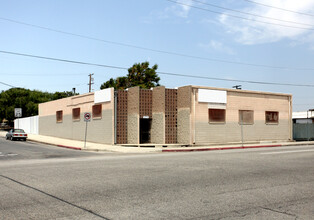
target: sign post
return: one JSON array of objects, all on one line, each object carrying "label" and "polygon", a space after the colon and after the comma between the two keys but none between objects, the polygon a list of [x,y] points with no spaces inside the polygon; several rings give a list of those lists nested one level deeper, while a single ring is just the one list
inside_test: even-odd
[{"label": "sign post", "polygon": [[244,144],[243,137],[243,111],[240,115],[241,130],[241,134],[242,148],[244,146],[243,142]]},{"label": "sign post", "polygon": [[14,109],[15,115],[15,117],[18,118],[17,121],[18,119],[18,127],[19,129],[19,118],[23,117],[22,116],[22,108],[16,108]]},{"label": "sign post", "polygon": [[84,115],[84,121],[86,122],[85,137],[84,145],[84,149],[86,149],[86,145],[87,131],[87,125],[89,121],[90,123],[91,117],[91,113],[87,112],[85,112]]}]

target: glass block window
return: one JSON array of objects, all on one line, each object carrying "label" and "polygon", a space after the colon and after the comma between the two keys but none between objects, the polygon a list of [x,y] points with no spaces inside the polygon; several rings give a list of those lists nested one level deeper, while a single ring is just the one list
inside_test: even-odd
[{"label": "glass block window", "polygon": [[72,119],[75,120],[80,120],[80,108],[73,108],[72,111]]},{"label": "glass block window", "polygon": [[225,123],[226,114],[226,110],[224,109],[210,109],[209,107],[208,111],[209,119],[209,123]]},{"label": "glass block window", "polygon": [[56,122],[60,123],[61,122],[63,121],[63,111],[62,110],[60,111],[56,111]]},{"label": "glass block window", "polygon": [[96,104],[98,105],[93,105],[92,110],[92,117],[95,118],[101,118],[102,116],[102,105],[100,104]]},{"label": "glass block window", "polygon": [[273,111],[266,111],[265,114],[265,120],[266,124],[278,124],[279,122],[279,112]]},{"label": "glass block window", "polygon": [[246,125],[250,124],[254,124],[254,111],[250,110],[239,110],[239,124],[243,124]]}]

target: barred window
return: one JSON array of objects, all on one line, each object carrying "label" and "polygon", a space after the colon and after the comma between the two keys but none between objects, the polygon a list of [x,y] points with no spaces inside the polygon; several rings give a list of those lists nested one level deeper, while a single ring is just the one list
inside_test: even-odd
[{"label": "barred window", "polygon": [[100,104],[96,104],[98,105],[93,105],[92,110],[92,117],[95,118],[101,118],[102,116],[102,105]]},{"label": "barred window", "polygon": [[56,122],[62,122],[63,120],[63,112],[61,109],[60,111],[56,111]]},{"label": "barred window", "polygon": [[279,122],[279,112],[273,111],[266,111],[265,114],[265,120],[266,124],[278,124]]},{"label": "barred window", "polygon": [[250,124],[254,124],[254,111],[250,110],[239,110],[239,124],[247,125]]},{"label": "barred window", "polygon": [[209,121],[211,123],[225,123],[226,110],[224,109],[208,109]]},{"label": "barred window", "polygon": [[72,111],[72,119],[75,120],[80,120],[80,108],[73,108]]}]

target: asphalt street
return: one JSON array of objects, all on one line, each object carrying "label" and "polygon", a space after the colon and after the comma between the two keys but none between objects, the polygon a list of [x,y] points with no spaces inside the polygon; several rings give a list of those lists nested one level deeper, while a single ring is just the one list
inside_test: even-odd
[{"label": "asphalt street", "polygon": [[[219,151],[176,153],[128,154],[102,153],[83,152],[24,142],[10,142],[0,139],[0,151],[4,156],[0,156],[0,219],[135,219],[313,219],[314,213],[314,146],[296,146],[272,148],[246,149]],[[17,154],[8,157],[8,153]]]},{"label": "asphalt street", "polygon": [[91,156],[95,154],[82,151],[66,149],[54,146],[42,144],[37,143],[29,141],[23,142],[25,141],[15,141],[5,140],[5,138],[0,138],[0,162],[3,160],[12,160],[29,159],[33,159],[56,158],[61,158],[78,157]]}]

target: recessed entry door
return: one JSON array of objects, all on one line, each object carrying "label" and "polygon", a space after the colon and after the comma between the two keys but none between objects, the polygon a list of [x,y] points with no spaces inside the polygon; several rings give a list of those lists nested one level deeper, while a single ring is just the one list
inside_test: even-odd
[{"label": "recessed entry door", "polygon": [[140,121],[140,141],[141,145],[143,143],[151,143],[151,129],[152,119],[147,119],[141,118]]}]

